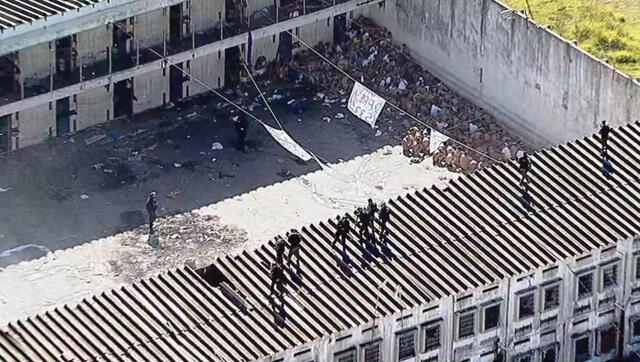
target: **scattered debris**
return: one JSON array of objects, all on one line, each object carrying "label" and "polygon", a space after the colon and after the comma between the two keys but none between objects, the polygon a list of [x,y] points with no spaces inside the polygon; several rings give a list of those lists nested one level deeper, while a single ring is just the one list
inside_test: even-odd
[{"label": "scattered debris", "polygon": [[172,165],[176,168],[181,168],[182,166],[183,165],[179,163],[175,163]]},{"label": "scattered debris", "polygon": [[11,190],[11,188],[6,188],[0,187],[0,193],[2,193],[7,192]]},{"label": "scattered debris", "polygon": [[90,198],[87,194],[81,194],[80,197],[81,199],[86,200]]},{"label": "scattered debris", "polygon": [[223,150],[223,145],[219,142],[214,142],[212,145],[211,150]]},{"label": "scattered debris", "polygon": [[375,135],[375,137],[378,137],[382,135],[382,132],[380,130],[376,130]]},{"label": "scattered debris", "polygon": [[88,138],[84,140],[85,145],[88,146],[89,146],[107,137],[106,136],[105,134],[98,134],[100,135],[95,135]]},{"label": "scattered debris", "polygon": [[181,190],[177,189],[174,189],[167,194],[167,198],[176,199],[181,195]]},{"label": "scattered debris", "polygon": [[332,122],[331,121],[331,118],[327,117],[323,117],[322,119],[328,123]]},{"label": "scattered debris", "polygon": [[339,113],[335,115],[335,118],[338,119],[342,119],[346,117],[345,114],[341,113]]}]

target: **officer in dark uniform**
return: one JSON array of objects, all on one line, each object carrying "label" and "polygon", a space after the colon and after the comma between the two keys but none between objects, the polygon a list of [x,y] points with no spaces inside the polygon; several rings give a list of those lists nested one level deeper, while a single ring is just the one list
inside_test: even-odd
[{"label": "officer in dark uniform", "polygon": [[237,149],[244,152],[246,148],[246,139],[248,127],[248,121],[246,113],[241,111],[237,117],[235,121],[235,126],[238,137],[237,144]]},{"label": "officer in dark uniform", "polygon": [[289,249],[288,260],[287,264],[290,266],[292,257],[294,254],[296,257],[297,268],[299,267],[300,259],[300,249],[302,241],[302,237],[296,229],[292,229],[289,234],[287,233],[289,245]]},{"label": "officer in dark uniform", "polygon": [[156,192],[151,192],[148,196],[148,198],[146,202],[146,209],[148,213],[149,219],[149,234],[154,234],[153,224],[156,218],[158,206],[156,198]]},{"label": "officer in dark uniform", "polygon": [[384,201],[381,205],[379,212],[380,232],[380,237],[382,238],[388,233],[387,224],[390,219],[390,210]]},{"label": "officer in dark uniform", "polygon": [[376,214],[378,211],[378,207],[376,203],[371,199],[368,199],[368,202],[366,211],[368,215],[369,223],[369,225],[371,229],[371,234],[369,235],[374,235],[375,233],[375,218]]},{"label": "officer in dark uniform", "polygon": [[528,184],[529,180],[528,173],[530,171],[531,167],[531,163],[529,158],[526,152],[524,152],[522,156],[518,159],[519,169],[521,176],[520,185]]},{"label": "officer in dark uniform", "polygon": [[282,291],[283,287],[286,283],[286,277],[284,271],[283,266],[279,264],[273,264],[271,271],[271,277],[270,292],[269,296],[272,296],[276,290],[280,292]]},{"label": "officer in dark uniform", "polygon": [[285,250],[286,246],[284,239],[280,236],[276,236],[275,241],[276,260],[276,264],[281,265],[283,265],[284,257]]},{"label": "officer in dark uniform", "polygon": [[600,130],[599,131],[600,136],[602,145],[602,149],[601,151],[603,155],[607,155],[606,154],[608,150],[608,141],[611,130],[611,128],[607,125],[606,121],[602,121]]}]

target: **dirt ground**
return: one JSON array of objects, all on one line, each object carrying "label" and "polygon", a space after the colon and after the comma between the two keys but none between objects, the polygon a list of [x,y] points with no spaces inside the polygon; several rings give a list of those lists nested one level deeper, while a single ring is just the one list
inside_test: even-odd
[{"label": "dirt ground", "polygon": [[77,303],[83,298],[155,275],[162,271],[186,265],[197,268],[209,265],[214,258],[228,254],[235,254],[261,244],[291,228],[326,220],[365,204],[368,198],[379,200],[391,198],[426,187],[436,186],[441,187],[458,174],[433,166],[430,158],[420,163],[413,163],[402,154],[401,146],[386,146],[376,151],[348,161],[328,165],[323,169],[257,189],[189,212],[163,217],[156,224],[156,237],[149,238],[145,226],[63,250],[58,250],[38,259],[11,265],[0,271],[0,325],[58,306]]},{"label": "dirt ground", "polygon": [[[302,175],[319,169],[318,164],[312,161],[305,164],[282,148],[258,123],[251,122],[248,133],[248,150],[245,154],[235,149],[236,133],[228,114],[231,107],[210,96],[190,105],[184,105],[139,116],[133,122],[117,121],[78,133],[70,137],[18,151],[0,158],[0,187],[9,190],[0,194],[0,268],[21,261],[40,257],[47,252],[68,248],[93,240],[135,228],[145,221],[144,202],[149,191],[158,191],[161,216],[194,209],[281,181]],[[274,109],[286,129],[295,140],[328,162],[351,159],[389,144],[398,144],[402,134],[410,123],[406,121],[386,121],[381,123],[380,133],[350,115],[341,99],[329,105],[320,100],[312,101],[315,91],[302,92],[298,87],[287,92],[279,91],[285,96]],[[287,113],[286,101],[309,97],[308,110],[301,114]],[[254,113],[271,125],[276,126],[264,108],[257,108]],[[211,149],[215,141],[223,146],[222,150]],[[335,118],[341,112],[346,118]]]}]

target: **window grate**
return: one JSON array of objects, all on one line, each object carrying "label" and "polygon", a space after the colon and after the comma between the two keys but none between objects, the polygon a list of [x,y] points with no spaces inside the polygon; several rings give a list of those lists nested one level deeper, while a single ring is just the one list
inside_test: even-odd
[{"label": "window grate", "polygon": [[398,337],[398,359],[401,361],[410,358],[415,357],[416,353],[415,348],[415,331],[411,331],[403,334]]},{"label": "window grate", "polygon": [[603,268],[603,273],[602,277],[603,289],[609,289],[613,288],[617,286],[617,264],[613,265]]},{"label": "window grate", "polygon": [[578,297],[581,299],[592,295],[593,291],[593,273],[589,273],[578,277]]},{"label": "window grate", "polygon": [[379,362],[381,361],[380,350],[380,343],[374,343],[363,347],[364,362]]},{"label": "window grate", "polygon": [[437,326],[433,326],[425,328],[425,352],[430,351],[436,349],[440,347],[440,325],[435,325]]},{"label": "window grate", "polygon": [[458,338],[465,338],[474,335],[475,333],[474,325],[475,321],[475,313],[468,313],[459,317]]},{"label": "window grate", "polygon": [[336,355],[335,361],[338,362],[356,362],[357,360],[357,354],[355,349],[353,349],[348,351],[342,352]]}]

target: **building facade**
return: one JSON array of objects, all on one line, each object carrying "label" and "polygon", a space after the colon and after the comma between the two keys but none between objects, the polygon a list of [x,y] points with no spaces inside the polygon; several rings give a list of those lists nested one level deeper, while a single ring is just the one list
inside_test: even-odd
[{"label": "building facade", "polygon": [[[638,237],[528,273],[505,279],[500,282],[416,307],[388,317],[376,319],[359,327],[293,350],[276,357],[263,358],[259,361],[296,362],[337,362],[428,361],[483,362],[502,361],[527,362],[638,360],[640,359],[640,237]],[[400,298],[402,289],[395,295]]]},{"label": "building facade", "polygon": [[[254,62],[262,56],[264,60],[287,59],[302,46],[285,31],[290,31],[310,45],[333,41],[333,29],[345,28],[350,13],[379,1],[335,0],[106,0],[66,1],[55,0],[37,4],[18,2],[0,6],[0,153],[39,143],[49,138],[73,132],[120,117],[127,116],[206,92],[207,88],[184,74],[181,69],[215,89],[234,85],[239,79],[242,58],[246,59],[249,31],[253,37],[251,57]],[[178,67],[169,66],[163,56]]]}]

